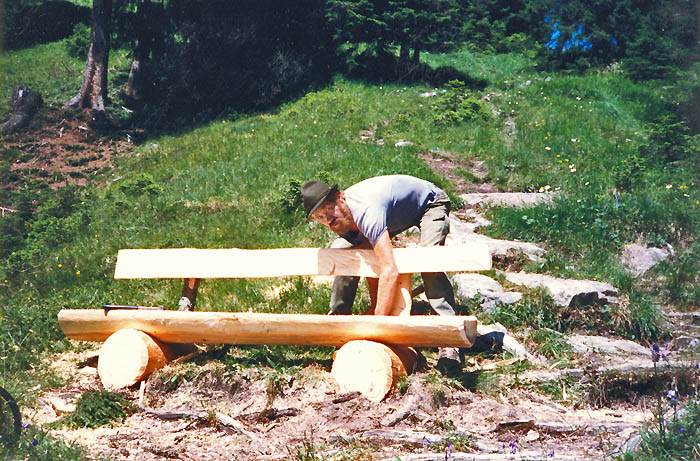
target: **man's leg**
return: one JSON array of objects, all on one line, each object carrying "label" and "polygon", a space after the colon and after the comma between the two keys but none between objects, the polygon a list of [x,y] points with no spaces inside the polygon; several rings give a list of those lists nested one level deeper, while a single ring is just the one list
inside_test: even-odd
[{"label": "man's leg", "polygon": [[[421,238],[419,246],[423,247],[444,245],[446,237],[449,232],[449,220],[450,202],[448,196],[443,192],[436,203],[430,206],[423,215],[420,222]],[[432,309],[440,315],[455,315],[454,307],[455,303],[453,288],[445,273],[421,273],[424,282],[425,294]]]},{"label": "man's leg", "polygon": [[[443,192],[436,202],[427,209],[420,221],[421,237],[420,246],[435,246],[444,245],[446,237],[449,232],[449,220],[450,202],[448,196]],[[455,303],[453,288],[445,273],[421,273],[424,282],[425,294],[432,309],[440,315],[455,315],[454,307]],[[443,373],[453,374],[461,371],[461,361],[458,348],[440,348],[436,368]]]},{"label": "man's leg", "polygon": [[[352,314],[353,305],[359,283],[360,277],[336,276],[334,279],[330,303],[329,315],[348,315]],[[345,249],[354,247],[351,243],[342,238],[338,238],[331,244],[330,248],[341,248]]]}]

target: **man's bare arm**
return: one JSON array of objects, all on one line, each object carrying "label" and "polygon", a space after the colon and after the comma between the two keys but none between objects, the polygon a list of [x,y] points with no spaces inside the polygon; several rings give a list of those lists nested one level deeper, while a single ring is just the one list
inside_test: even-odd
[{"label": "man's bare arm", "polygon": [[393,253],[393,246],[388,231],[384,231],[374,246],[373,249],[379,265],[379,274],[376,305],[374,315],[389,315],[394,301],[398,285],[398,270]]}]

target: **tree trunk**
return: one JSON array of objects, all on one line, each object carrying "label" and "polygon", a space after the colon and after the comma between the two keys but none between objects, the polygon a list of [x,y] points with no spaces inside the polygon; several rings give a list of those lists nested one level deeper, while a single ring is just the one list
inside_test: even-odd
[{"label": "tree trunk", "polygon": [[397,316],[285,314],[215,312],[192,312],[161,310],[133,310],[63,309],[58,313],[58,322],[65,335],[71,339],[90,341],[105,341],[112,333],[125,328],[138,329],[163,342],[182,343],[295,345],[316,346],[340,346],[350,341],[362,339],[400,346],[419,347],[471,347],[476,337],[477,322],[474,316]]},{"label": "tree trunk", "polygon": [[416,46],[413,51],[412,60],[414,64],[418,64],[420,61],[420,49]]},{"label": "tree trunk", "polygon": [[144,96],[144,92],[148,78],[148,61],[152,36],[148,22],[151,0],[140,0],[136,16],[136,25],[135,27],[137,36],[134,45],[134,57],[130,71],[126,91],[126,95],[135,101],[141,100]]},{"label": "tree trunk", "polygon": [[406,65],[408,63],[409,59],[410,48],[406,43],[402,43],[400,46],[400,51],[399,60],[402,65]]},{"label": "tree trunk", "polygon": [[64,108],[73,107],[85,108],[90,109],[97,117],[104,113],[107,100],[107,82],[108,62],[110,47],[110,22],[112,6],[112,0],[93,0],[91,39],[81,87],[77,95],[67,102]]}]

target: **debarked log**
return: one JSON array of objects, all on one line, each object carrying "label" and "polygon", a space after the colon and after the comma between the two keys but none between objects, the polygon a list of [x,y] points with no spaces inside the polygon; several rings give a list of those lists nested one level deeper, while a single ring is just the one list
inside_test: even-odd
[{"label": "debarked log", "polygon": [[354,340],[344,345],[335,352],[331,373],[338,387],[339,392],[344,393],[356,391],[371,401],[379,402],[388,394],[399,378],[406,376],[414,371],[417,358],[417,353],[413,348],[390,346],[377,342],[362,340]]},{"label": "debarked log", "polygon": [[476,335],[476,318],[472,316],[338,316],[303,314],[192,312],[149,310],[126,310],[64,309],[59,312],[58,321],[65,335],[71,339],[89,341],[104,341],[112,334],[121,329],[133,329],[142,331],[163,342],[176,343],[295,345],[305,346],[341,346],[352,340],[369,340],[397,346],[420,347],[471,347]]},{"label": "debarked log", "polygon": [[160,341],[141,331],[133,329],[121,329],[110,335],[100,349],[97,369],[102,383],[106,389],[119,389],[131,386],[149,376],[152,372],[165,366],[172,360],[188,352],[195,346],[184,344],[170,344]]}]

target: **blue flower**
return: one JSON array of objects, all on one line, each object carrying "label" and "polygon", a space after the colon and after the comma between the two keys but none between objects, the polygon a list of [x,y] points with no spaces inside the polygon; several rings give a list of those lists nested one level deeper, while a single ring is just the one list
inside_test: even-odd
[{"label": "blue flower", "polygon": [[681,426],[679,427],[679,431],[681,434],[685,434],[686,432],[686,431],[683,426]]},{"label": "blue flower", "polygon": [[659,359],[661,355],[659,346],[655,343],[653,343],[651,347],[651,356],[652,360],[655,364]]},{"label": "blue flower", "polygon": [[515,441],[512,440],[509,444],[510,449],[511,448],[510,452],[511,454],[515,454],[517,451]]},{"label": "blue flower", "polygon": [[552,447],[549,452],[548,457],[549,457],[553,458],[554,456],[554,450]]},{"label": "blue flower", "polygon": [[37,446],[39,442],[38,441],[37,439],[33,439],[32,441],[32,445],[35,446]]}]

